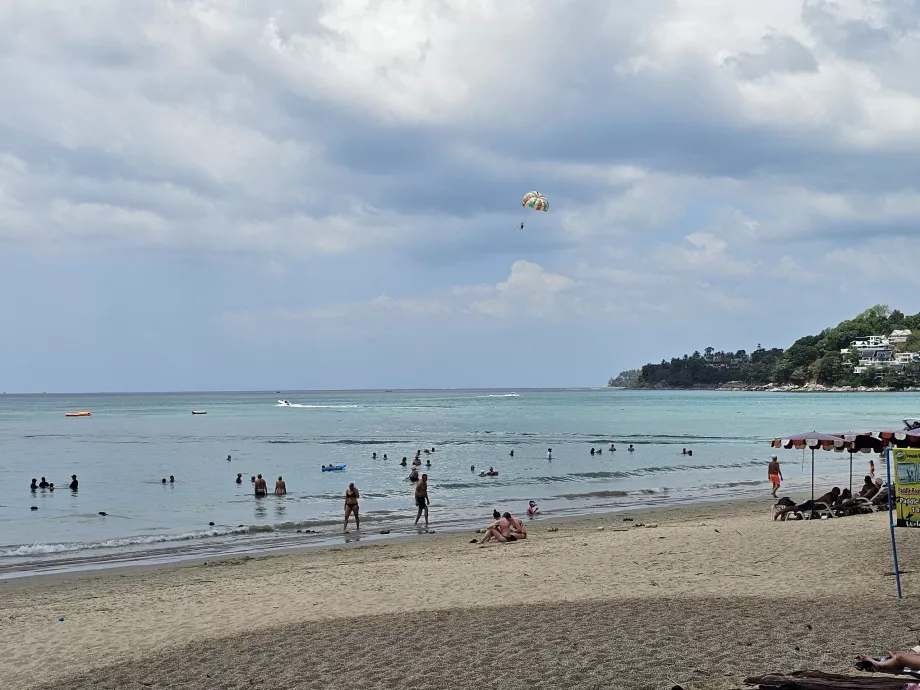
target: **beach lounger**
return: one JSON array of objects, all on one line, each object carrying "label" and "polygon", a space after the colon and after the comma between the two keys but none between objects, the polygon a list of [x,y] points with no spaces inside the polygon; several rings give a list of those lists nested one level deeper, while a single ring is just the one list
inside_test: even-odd
[{"label": "beach lounger", "polygon": [[745,679],[745,684],[763,690],[903,690],[915,685],[905,678],[865,677],[823,673],[816,671],[798,671],[787,674],[773,674]]},{"label": "beach lounger", "polygon": [[824,517],[832,518],[835,517],[834,511],[831,509],[833,508],[826,503],[820,502],[815,502],[811,511],[794,511],[794,514],[800,519],[806,520],[809,519],[820,519]]}]

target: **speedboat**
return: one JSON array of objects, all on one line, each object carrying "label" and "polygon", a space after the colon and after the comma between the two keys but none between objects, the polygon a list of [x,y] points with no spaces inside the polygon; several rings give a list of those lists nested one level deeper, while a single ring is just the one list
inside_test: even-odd
[{"label": "speedboat", "polygon": [[195,415],[203,415],[208,413],[204,410],[192,410],[192,414]]},{"label": "speedboat", "polygon": [[292,406],[292,405],[289,401],[285,400],[278,400],[278,405],[283,406]]},{"label": "speedboat", "polygon": [[904,419],[903,422],[905,426],[905,430],[914,430],[920,428],[920,420],[916,419]]}]

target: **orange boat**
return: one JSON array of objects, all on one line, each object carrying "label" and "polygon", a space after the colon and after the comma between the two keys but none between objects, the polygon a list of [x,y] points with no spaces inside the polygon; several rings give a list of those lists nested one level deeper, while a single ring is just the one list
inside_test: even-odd
[{"label": "orange boat", "polygon": [[91,412],[87,411],[80,411],[76,412],[71,412],[65,413],[65,417],[86,417],[91,416]]}]

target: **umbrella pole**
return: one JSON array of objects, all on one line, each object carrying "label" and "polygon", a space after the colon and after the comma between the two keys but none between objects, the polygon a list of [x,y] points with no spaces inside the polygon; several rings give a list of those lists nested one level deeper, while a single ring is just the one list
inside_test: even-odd
[{"label": "umbrella pole", "polygon": [[853,465],[853,454],[851,450],[849,454],[850,456],[850,471],[849,490],[852,495],[852,491]]},{"label": "umbrella pole", "polygon": [[814,449],[812,449],[811,454],[811,499],[814,503]]}]

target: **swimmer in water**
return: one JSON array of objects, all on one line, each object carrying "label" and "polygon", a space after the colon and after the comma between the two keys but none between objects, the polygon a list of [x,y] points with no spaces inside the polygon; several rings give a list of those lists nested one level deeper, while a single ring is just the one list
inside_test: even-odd
[{"label": "swimmer in water", "polygon": [[535,501],[531,500],[530,499],[527,511],[528,515],[531,517],[535,516],[539,511],[538,507]]},{"label": "swimmer in water", "polygon": [[235,481],[237,482],[235,483],[239,485],[243,483],[242,477],[242,473],[238,473]]},{"label": "swimmer in water", "polygon": [[284,496],[287,492],[286,488],[286,484],[281,476],[279,476],[275,486],[275,496]]},{"label": "swimmer in water", "polygon": [[30,490],[33,492],[37,490],[38,488],[37,480],[34,478],[32,478],[31,483]]},{"label": "swimmer in water", "polygon": [[173,475],[170,475],[169,480],[170,484],[175,483],[175,479]]},{"label": "swimmer in water", "polygon": [[407,457],[404,456],[400,464],[402,466],[407,466]]}]

